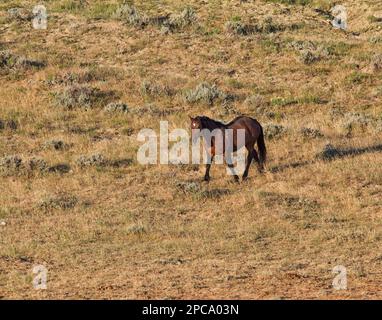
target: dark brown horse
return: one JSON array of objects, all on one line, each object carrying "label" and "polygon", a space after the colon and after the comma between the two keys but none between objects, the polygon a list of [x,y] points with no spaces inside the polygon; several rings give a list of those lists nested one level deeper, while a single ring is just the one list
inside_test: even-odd
[{"label": "dark brown horse", "polygon": [[[230,128],[233,135],[232,143],[234,144],[228,150],[234,152],[244,147],[248,150],[245,169],[242,177],[244,181],[247,178],[250,165],[253,159],[257,162],[259,171],[263,171],[266,158],[266,149],[262,127],[257,120],[246,116],[240,116],[226,124],[209,118],[205,116],[198,116],[194,118],[190,117],[191,121],[191,129],[193,130],[197,129],[205,132],[204,128],[211,132],[221,131],[224,137],[224,133]],[[210,161],[207,162],[204,180],[209,182],[210,178],[209,172],[212,162],[216,154],[224,154],[227,146],[223,142],[223,149],[217,150],[215,137],[212,136],[209,143],[205,147]],[[239,146],[237,142],[238,130],[243,129],[245,134],[245,138],[242,144]],[[233,164],[228,161],[228,167],[233,169]],[[234,175],[235,180],[237,181],[240,179],[236,173]],[[259,156],[254,147],[257,142]]]}]

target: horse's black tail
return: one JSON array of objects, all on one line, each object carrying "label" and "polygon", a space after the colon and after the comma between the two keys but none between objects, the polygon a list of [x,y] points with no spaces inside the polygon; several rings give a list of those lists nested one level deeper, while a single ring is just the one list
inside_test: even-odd
[{"label": "horse's black tail", "polygon": [[259,136],[257,140],[257,143],[259,151],[259,157],[260,165],[263,169],[265,166],[266,159],[267,153],[264,137],[263,128],[260,126],[261,131]]}]

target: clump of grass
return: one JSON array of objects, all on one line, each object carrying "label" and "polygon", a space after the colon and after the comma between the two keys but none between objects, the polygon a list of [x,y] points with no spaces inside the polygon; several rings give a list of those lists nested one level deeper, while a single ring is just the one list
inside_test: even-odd
[{"label": "clump of grass", "polygon": [[273,124],[265,124],[263,127],[265,137],[270,140],[273,139],[278,138],[284,135],[286,132],[287,131],[285,127],[281,125]]},{"label": "clump of grass", "polygon": [[315,200],[310,199],[292,195],[290,194],[273,192],[265,191],[259,191],[257,194],[260,199],[268,206],[273,207],[271,206],[279,205],[295,210],[301,210],[307,213],[316,213],[319,208],[320,208],[320,204]]},{"label": "clump of grass", "polygon": [[75,85],[67,87],[61,91],[56,93],[55,96],[56,104],[66,109],[82,108],[87,109],[96,107],[105,104],[110,98],[114,97],[114,92],[110,91],[102,91],[98,88],[88,86],[84,85]]},{"label": "clump of grass", "polygon": [[244,103],[248,106],[253,110],[255,110],[267,104],[264,98],[264,97],[258,94],[256,94],[250,96],[245,99]]},{"label": "clump of grass", "polygon": [[347,136],[350,136],[354,130],[358,129],[363,130],[365,130],[368,126],[372,124],[372,118],[363,113],[345,113],[343,118],[340,122],[340,126]]},{"label": "clump of grass", "polygon": [[371,59],[371,67],[373,72],[378,72],[382,71],[382,54],[375,54]]},{"label": "clump of grass", "polygon": [[304,5],[302,6],[308,5],[312,3],[312,0],[266,0],[267,2],[278,3],[290,5]]},{"label": "clump of grass", "polygon": [[174,94],[174,92],[169,86],[165,85],[158,84],[147,80],[144,80],[141,85],[141,87],[140,91],[142,96],[149,96],[153,97],[158,96],[170,96]]},{"label": "clump of grass", "polygon": [[268,16],[270,17],[266,17],[263,21],[258,24],[257,29],[262,33],[273,33],[285,30],[286,28],[287,27],[283,25],[275,22],[273,21],[272,17]]},{"label": "clump of grass", "polygon": [[252,34],[256,32],[256,29],[254,25],[246,24],[240,21],[228,21],[225,25],[225,29],[227,33],[233,35],[246,36]]},{"label": "clump of grass", "polygon": [[8,129],[12,130],[16,130],[18,127],[18,123],[14,120],[12,119],[8,120],[4,120],[0,119],[0,130]]},{"label": "clump of grass", "polygon": [[33,16],[32,10],[24,9],[26,8],[14,7],[16,8],[12,8],[8,9],[7,14],[8,21],[19,21],[17,22],[24,21],[28,21],[32,20],[34,15]]},{"label": "clump of grass", "polygon": [[45,81],[46,84],[50,86],[59,85],[69,86],[77,84],[86,84],[93,81],[106,81],[110,78],[118,79],[122,79],[122,73],[120,69],[109,67],[105,67],[96,66],[77,72],[68,71],[61,74],[57,74],[49,76]]},{"label": "clump of grass", "polygon": [[304,138],[310,138],[314,139],[316,138],[320,138],[324,136],[321,132],[320,130],[312,128],[306,127],[302,127],[304,128],[301,128],[300,132]]},{"label": "clump of grass", "polygon": [[326,47],[322,45],[317,45],[311,41],[293,41],[289,46],[300,53],[300,61],[304,63],[305,64],[309,65],[321,60],[329,58],[331,54],[330,50]]},{"label": "clump of grass", "polygon": [[38,69],[42,68],[46,66],[46,63],[42,61],[30,59],[23,56],[18,56],[7,50],[3,51],[0,51],[0,72],[3,71],[8,72],[6,71],[17,70],[25,70],[33,68]]},{"label": "clump of grass", "polygon": [[44,142],[43,147],[44,149],[61,150],[67,149],[68,146],[64,141],[60,140],[52,139],[53,140],[48,140]]},{"label": "clump of grass", "polygon": [[352,85],[356,84],[361,84],[367,81],[369,81],[371,80],[371,76],[370,74],[357,71],[355,71],[353,72],[345,78],[345,84]]},{"label": "clump of grass", "polygon": [[81,155],[76,161],[77,165],[80,167],[99,166],[104,166],[107,164],[107,160],[105,158],[102,154],[101,154],[98,153],[87,156],[88,155]]},{"label": "clump of grass", "polygon": [[143,234],[147,232],[147,228],[142,224],[138,223],[139,224],[133,224],[127,227],[126,232],[128,234],[132,234],[139,235]]},{"label": "clump of grass", "polygon": [[194,197],[197,199],[214,199],[222,197],[222,196],[230,194],[232,192],[228,189],[222,189],[218,188],[214,189],[209,189],[206,187],[201,185],[200,183],[192,181],[180,181],[175,184],[175,189],[180,193],[185,195],[189,195]]},{"label": "clump of grass", "polygon": [[247,36],[251,35],[255,33],[261,33],[266,34],[273,33],[285,30],[287,27],[283,25],[274,22],[272,17],[267,17],[262,21],[258,22],[254,24],[241,22],[240,19],[235,19],[228,21],[225,25],[225,29],[227,33],[232,35]]},{"label": "clump of grass", "polygon": [[202,187],[199,183],[191,181],[192,182],[187,182],[179,181],[181,182],[177,182],[175,186],[178,191],[184,194],[195,194],[199,193],[202,189]]},{"label": "clump of grass", "polygon": [[308,65],[327,58],[330,57],[330,53],[326,48],[322,47],[318,47],[317,49],[313,50],[302,50],[300,53],[300,59],[303,63]]},{"label": "clump of grass", "polygon": [[296,104],[298,103],[298,99],[293,97],[273,97],[270,101],[271,106],[282,106],[280,107]]},{"label": "clump of grass", "polygon": [[230,100],[231,96],[218,89],[218,87],[214,84],[212,85],[208,83],[204,82],[198,85],[193,89],[186,92],[185,97],[186,102],[191,103],[203,102],[209,105],[213,105],[213,103],[217,100],[225,101]]},{"label": "clump of grass", "polygon": [[216,189],[204,190],[200,193],[200,197],[204,198],[213,199],[219,198],[226,195],[230,194],[232,192],[228,189],[220,188],[214,188]]},{"label": "clump of grass", "polygon": [[62,209],[66,210],[74,208],[77,204],[79,199],[75,196],[67,193],[61,192],[59,193],[47,196],[45,198],[41,199],[39,203],[39,207],[46,210],[57,209]]},{"label": "clump of grass", "polygon": [[112,102],[105,106],[104,111],[111,113],[125,113],[129,112],[129,108],[127,104],[120,102]]},{"label": "clump of grass", "polygon": [[156,106],[152,104],[144,104],[146,105],[142,106],[132,109],[132,113],[136,114],[140,116],[144,115],[159,116],[166,116],[175,112],[177,110],[165,109],[161,109]]}]

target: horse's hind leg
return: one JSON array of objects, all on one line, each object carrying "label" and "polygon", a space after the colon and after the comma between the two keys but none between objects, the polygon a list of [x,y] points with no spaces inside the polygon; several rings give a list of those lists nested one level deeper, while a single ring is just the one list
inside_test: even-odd
[{"label": "horse's hind leg", "polygon": [[234,164],[232,163],[232,159],[231,155],[227,155],[225,160],[227,164],[227,165],[231,172],[234,178],[235,182],[239,182],[239,177],[236,173]]},{"label": "horse's hind leg", "polygon": [[264,167],[263,166],[260,162],[257,151],[254,148],[254,160],[256,161],[258,170],[260,173],[264,171]]},{"label": "horse's hind leg", "polygon": [[243,180],[247,179],[250,165],[251,165],[252,161],[254,158],[258,160],[255,161],[259,161],[256,151],[254,148],[250,148],[252,149],[248,149],[247,161],[246,162],[246,167],[242,177]]}]

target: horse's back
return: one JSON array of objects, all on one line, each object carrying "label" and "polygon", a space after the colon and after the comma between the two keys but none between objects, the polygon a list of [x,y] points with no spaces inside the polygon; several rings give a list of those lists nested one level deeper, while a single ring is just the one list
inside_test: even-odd
[{"label": "horse's back", "polygon": [[229,123],[227,125],[228,128],[235,129],[246,128],[261,127],[259,122],[255,119],[251,117],[247,116],[238,116]]}]

